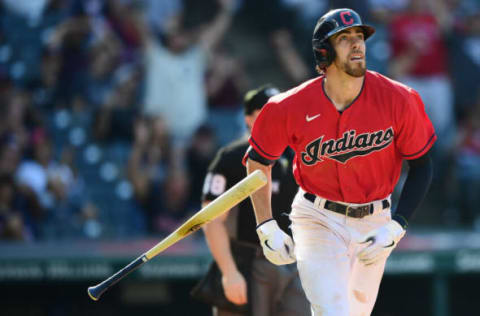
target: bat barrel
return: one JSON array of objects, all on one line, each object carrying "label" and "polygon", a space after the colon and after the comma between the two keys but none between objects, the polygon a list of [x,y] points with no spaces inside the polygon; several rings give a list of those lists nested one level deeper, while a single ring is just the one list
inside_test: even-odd
[{"label": "bat barrel", "polygon": [[134,271],[144,264],[149,259],[144,255],[142,255],[110,277],[102,282],[94,286],[89,287],[87,290],[89,296],[92,300],[97,301],[99,300],[100,296],[112,286],[118,282],[130,273]]}]

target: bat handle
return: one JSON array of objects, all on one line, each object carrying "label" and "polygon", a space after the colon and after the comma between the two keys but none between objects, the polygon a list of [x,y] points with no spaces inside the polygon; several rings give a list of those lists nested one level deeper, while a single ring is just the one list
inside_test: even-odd
[{"label": "bat handle", "polygon": [[99,300],[100,296],[112,286],[130,273],[137,269],[149,260],[145,254],[136,259],[107,279],[100,283],[94,286],[89,287],[87,291],[90,298],[95,301]]}]

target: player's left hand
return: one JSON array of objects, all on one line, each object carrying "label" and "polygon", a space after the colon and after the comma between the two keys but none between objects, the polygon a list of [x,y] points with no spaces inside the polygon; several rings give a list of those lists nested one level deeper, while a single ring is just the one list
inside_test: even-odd
[{"label": "player's left hand", "polygon": [[369,245],[359,252],[357,255],[360,261],[366,265],[370,265],[388,257],[405,233],[405,231],[397,221],[391,219],[391,221],[377,229],[371,231],[364,236],[359,242],[363,244],[369,243]]}]

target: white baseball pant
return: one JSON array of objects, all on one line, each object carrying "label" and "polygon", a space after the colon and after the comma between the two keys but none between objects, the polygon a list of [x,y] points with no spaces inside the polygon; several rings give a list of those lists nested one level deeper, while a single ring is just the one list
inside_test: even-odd
[{"label": "white baseball pant", "polygon": [[366,266],[357,259],[356,254],[368,244],[361,245],[357,241],[368,232],[385,224],[391,220],[391,208],[383,209],[382,201],[372,201],[374,208],[374,213],[360,219],[350,217],[324,209],[325,200],[317,197],[314,203],[304,198],[304,191],[300,189],[294,200],[290,216],[292,223],[292,229],[298,268],[303,288],[310,303],[313,316],[370,316],[376,300],[385,265],[386,259],[369,266]]}]

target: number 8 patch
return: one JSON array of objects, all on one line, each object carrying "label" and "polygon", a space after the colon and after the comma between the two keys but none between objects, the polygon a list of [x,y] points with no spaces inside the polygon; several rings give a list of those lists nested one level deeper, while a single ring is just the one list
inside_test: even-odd
[{"label": "number 8 patch", "polygon": [[225,192],[226,188],[226,179],[223,175],[219,174],[215,174],[209,173],[206,176],[203,188],[203,194],[207,194],[210,193],[216,196],[220,195]]}]

